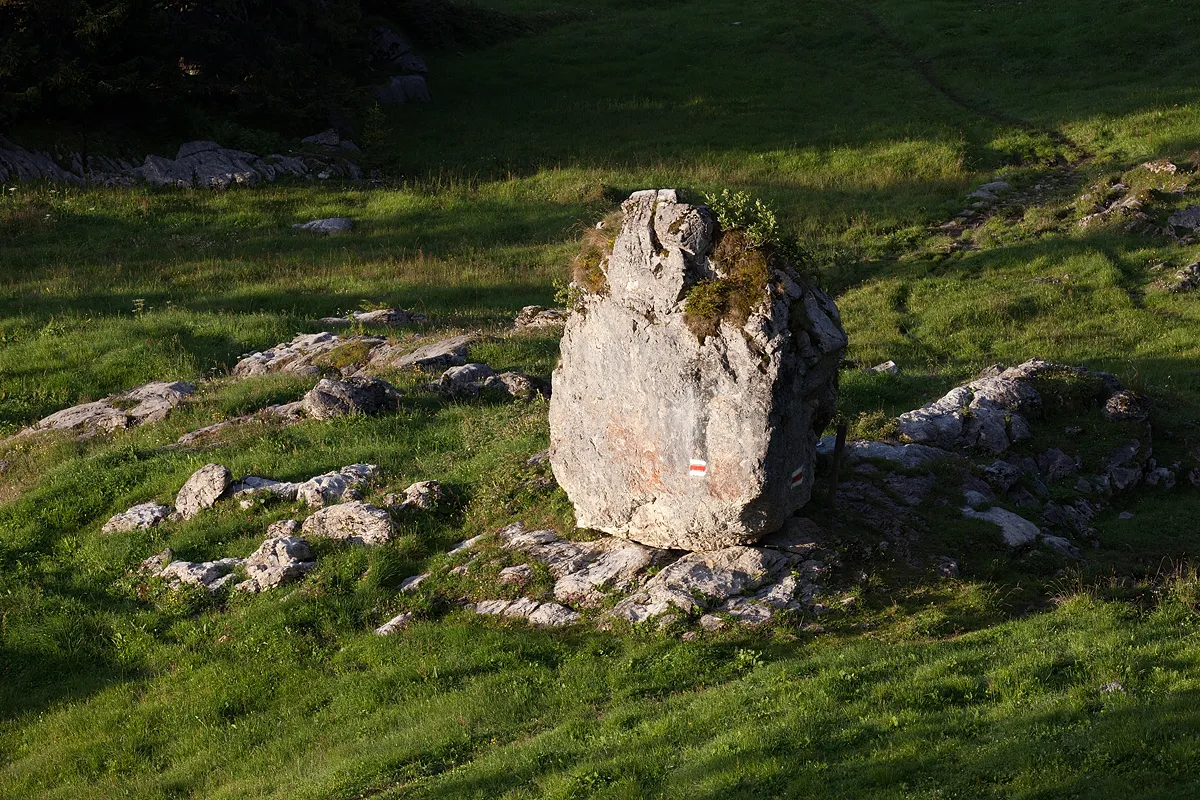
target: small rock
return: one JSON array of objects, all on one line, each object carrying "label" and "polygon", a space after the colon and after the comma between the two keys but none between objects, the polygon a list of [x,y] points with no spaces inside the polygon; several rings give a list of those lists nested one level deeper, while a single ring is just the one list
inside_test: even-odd
[{"label": "small rock", "polygon": [[1037,525],[1012,512],[1002,508],[996,507],[991,508],[984,512],[979,512],[969,507],[965,507],[960,510],[964,517],[990,522],[1000,527],[1004,541],[1010,548],[1018,548],[1035,542],[1040,534],[1040,530]]},{"label": "small rock", "polygon": [[153,527],[157,525],[167,518],[171,512],[170,507],[151,502],[133,506],[126,511],[113,516],[105,523],[101,530],[102,533],[124,532]]},{"label": "small rock", "polygon": [[174,556],[174,552],[169,546],[158,553],[147,558],[141,562],[138,568],[138,572],[144,574],[160,575],[165,567],[172,562]]},{"label": "small rock", "polygon": [[680,637],[682,641],[693,641],[698,638],[699,634],[695,631],[688,631],[684,633]]},{"label": "small rock", "polygon": [[478,394],[484,380],[497,374],[488,365],[480,363],[472,363],[451,367],[446,370],[439,379],[436,386],[438,391],[449,396],[470,395]]},{"label": "small rock", "polygon": [[347,498],[358,499],[359,489],[369,483],[378,474],[378,466],[370,464],[355,464],[344,467],[338,471],[316,476],[298,485],[296,493],[297,500],[313,508],[318,508]]},{"label": "small rock", "polygon": [[336,129],[331,128],[319,133],[300,139],[303,144],[319,145],[325,147],[336,147],[340,145],[341,139]]},{"label": "small rock", "polygon": [[1106,694],[1124,693],[1126,690],[1122,683],[1118,681],[1113,681],[1104,685],[1100,688],[1100,692]]},{"label": "small rock", "polygon": [[948,579],[956,579],[960,577],[960,567],[959,563],[956,559],[946,556],[942,556],[937,559],[935,566],[935,573],[940,577]]},{"label": "small rock", "polygon": [[481,534],[466,540],[459,542],[447,552],[452,555],[472,549],[475,545],[487,536],[487,534]]},{"label": "small rock", "polygon": [[531,578],[533,574],[533,570],[531,566],[527,564],[512,566],[500,570],[498,578],[501,584],[510,585],[522,585],[528,582]]},{"label": "small rock", "polygon": [[557,326],[565,324],[567,313],[566,309],[548,309],[534,305],[524,307],[514,320],[514,327],[521,329],[539,328]]},{"label": "small rock", "polygon": [[385,510],[359,501],[352,501],[323,508],[308,518],[302,525],[302,531],[309,537],[326,538],[366,545],[381,545],[391,540],[395,532],[391,518]]},{"label": "small rock", "polygon": [[324,420],[355,414],[372,415],[394,411],[398,408],[401,395],[397,389],[385,381],[369,377],[350,377],[343,380],[323,379],[302,398],[302,409],[311,419]]},{"label": "small rock", "polygon": [[1165,159],[1151,161],[1145,162],[1142,167],[1151,172],[1157,174],[1175,174],[1178,170],[1178,166],[1170,161]]},{"label": "small rock", "polygon": [[375,630],[375,635],[380,636],[391,636],[407,628],[415,617],[415,612],[403,612],[386,622]]},{"label": "small rock", "polygon": [[1126,421],[1142,422],[1149,418],[1151,407],[1149,398],[1130,390],[1120,390],[1111,395],[1105,403],[1104,410],[1104,416],[1109,422]]},{"label": "small rock", "polygon": [[580,620],[580,614],[554,602],[548,602],[540,605],[526,617],[531,624],[544,627],[559,627],[574,624]]},{"label": "small rock", "polygon": [[1129,520],[1134,518],[1134,513],[1127,511],[1123,511],[1118,514],[1118,518],[1122,520]]},{"label": "small rock", "polygon": [[1168,219],[1168,227],[1173,228],[1182,228],[1189,231],[1194,231],[1200,228],[1200,206],[1190,206],[1180,211],[1173,213]]},{"label": "small rock", "polygon": [[314,220],[306,223],[298,223],[291,226],[294,228],[324,235],[347,233],[352,230],[354,223],[352,219],[341,217]]},{"label": "small rock", "polygon": [[430,577],[430,573],[423,573],[407,578],[400,583],[398,590],[402,593],[406,593],[416,591],[423,582]]},{"label": "small rock", "polygon": [[406,353],[391,345],[384,345],[372,351],[368,367],[372,369],[399,369],[444,370],[450,367],[467,364],[469,349],[480,337],[475,334],[462,334],[438,341],[421,347],[414,351]]},{"label": "small rock", "polygon": [[229,581],[223,579],[230,578],[234,569],[242,563],[242,559],[234,558],[227,558],[214,561],[200,562],[172,561],[159,573],[174,589],[184,584],[201,586],[215,592]]},{"label": "small rock", "polygon": [[232,475],[226,467],[216,464],[208,464],[195,472],[185,483],[178,493],[175,502],[175,508],[182,518],[189,519],[204,509],[212,507],[231,485]]},{"label": "small rock", "polygon": [[985,505],[992,501],[987,496],[980,492],[972,490],[966,490],[963,494],[966,505],[976,509],[980,506]]},{"label": "small rock", "polygon": [[699,622],[700,627],[705,631],[710,632],[724,628],[726,624],[724,620],[713,614],[705,614],[700,617]]},{"label": "small rock", "polygon": [[[316,566],[308,543],[290,533],[275,535],[265,540],[255,552],[244,561],[248,580],[238,585],[239,590],[253,592],[260,592],[300,578]],[[286,520],[286,530],[295,531],[295,520]]]},{"label": "small rock", "polygon": [[425,510],[433,509],[444,498],[444,492],[439,482],[435,480],[415,482],[405,489],[405,499],[397,508],[405,508],[410,507]]},{"label": "small rock", "polygon": [[867,371],[872,373],[898,375],[901,371],[898,365],[893,360],[889,360],[867,369]]},{"label": "small rock", "polygon": [[809,519],[802,517],[791,517],[785,524],[784,528],[765,537],[757,543],[759,546],[807,557],[818,550],[826,535],[819,525]]}]

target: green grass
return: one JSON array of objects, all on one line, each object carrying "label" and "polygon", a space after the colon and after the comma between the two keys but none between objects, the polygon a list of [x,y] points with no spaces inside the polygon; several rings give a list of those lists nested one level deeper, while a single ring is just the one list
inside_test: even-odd
[{"label": "green grass", "polygon": [[[1189,264],[1200,252],[1167,239],[1078,224],[1088,191],[1124,175],[1136,192],[1156,188],[1132,167],[1153,156],[1189,160],[1200,139],[1194,81],[1199,18],[1182,3],[869,1],[600,3],[492,0],[488,8],[554,16],[553,24],[484,49],[427,51],[434,102],[374,120],[367,160],[384,174],[378,187],[296,184],[226,192],[21,187],[0,196],[0,435],[67,406],[160,379],[205,380],[195,401],[161,424],[85,441],[38,438],[0,449],[0,797],[11,797],[1023,797],[1191,797],[1200,745],[1195,549],[1200,496],[1188,485],[1121,496],[1095,520],[1101,546],[1076,565],[1036,553],[1012,559],[988,525],[959,518],[957,485],[946,475],[924,515],[929,526],[905,555],[878,551],[878,533],[852,526],[842,532],[834,581],[858,601],[829,615],[680,641],[679,630],[546,632],[467,616],[448,601],[483,589],[466,578],[400,596],[401,579],[447,561],[450,544],[514,521],[569,530],[570,504],[523,462],[548,443],[545,403],[451,402],[418,390],[418,375],[389,375],[407,394],[397,415],[293,426],[252,425],[196,451],[170,447],[182,432],[302,395],[313,379],[272,377],[233,382],[225,375],[241,355],[317,329],[316,318],[392,304],[430,317],[399,336],[476,329],[497,336],[473,352],[494,367],[548,375],[558,355],[554,336],[507,334],[513,314],[527,303],[551,304],[586,231],[636,188],[676,186],[691,200],[730,187],[763,199],[777,211],[780,234],[837,298],[856,363],[899,362],[900,377],[843,371],[841,410],[859,435],[886,434],[889,420],[991,365],[1040,357],[1105,369],[1154,398],[1153,443],[1159,463],[1194,464],[1200,439],[1200,299],[1154,289],[1163,265]],[[400,518],[401,537],[373,551],[318,544],[319,567],[298,586],[253,597],[174,595],[129,574],[142,559],[168,545],[183,559],[249,554],[290,505],[222,509],[146,532],[99,535],[104,520],[136,502],[167,499],[204,462],[289,481],[365,460],[384,472],[368,499],[432,477],[449,489],[444,507]],[[1106,425],[1094,409],[1049,412],[1022,453],[1057,446],[1096,460],[1144,428]],[[936,227],[963,208],[968,190],[1000,176],[1023,191],[1053,178],[1055,186],[998,214],[956,246]],[[352,235],[317,239],[291,230],[291,223],[337,214],[357,219]],[[371,629],[403,609],[422,617],[405,635],[379,641]],[[937,581],[928,564],[947,553],[962,561],[963,580]],[[1152,196],[1154,215],[1200,200],[1197,190]]]}]

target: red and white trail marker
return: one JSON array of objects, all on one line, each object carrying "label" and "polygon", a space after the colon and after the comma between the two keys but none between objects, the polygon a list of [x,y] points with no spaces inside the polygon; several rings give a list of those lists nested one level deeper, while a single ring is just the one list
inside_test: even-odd
[{"label": "red and white trail marker", "polygon": [[707,471],[707,465],[705,460],[691,459],[689,467],[689,476],[702,478],[706,477]]},{"label": "red and white trail marker", "polygon": [[803,468],[798,468],[791,474],[790,483],[790,488],[795,489],[803,483],[804,477],[804,472]]}]

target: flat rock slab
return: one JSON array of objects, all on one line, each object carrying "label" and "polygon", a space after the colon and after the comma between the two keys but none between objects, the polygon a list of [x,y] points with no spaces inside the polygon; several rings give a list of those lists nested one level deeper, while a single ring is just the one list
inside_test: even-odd
[{"label": "flat rock slab", "polygon": [[293,228],[314,233],[326,235],[348,233],[354,228],[353,219],[340,217],[313,220],[305,223],[293,224]]},{"label": "flat rock slab", "polygon": [[393,327],[427,322],[427,318],[424,314],[395,308],[354,312],[345,317],[327,317],[317,320],[323,325],[350,325],[355,323]]},{"label": "flat rock slab", "polygon": [[542,603],[532,598],[521,598],[517,600],[493,600],[480,602],[474,608],[477,614],[489,616],[499,616],[512,619],[522,619],[534,625],[542,627],[560,627],[576,623],[581,618],[579,614],[557,603],[551,602]]},{"label": "flat rock slab", "polygon": [[76,432],[83,438],[163,420],[177,407],[196,392],[196,387],[186,382],[152,382],[123,393],[116,394],[102,400],[78,405],[49,415],[17,435],[21,436],[51,430]]},{"label": "flat rock slab", "polygon": [[305,520],[301,531],[310,538],[326,538],[369,546],[385,544],[393,538],[395,529],[390,516],[386,510],[358,501],[352,501],[323,508]]},{"label": "flat rock slab", "polygon": [[233,368],[232,375],[239,378],[280,372],[292,374],[318,376],[323,369],[313,362],[322,356],[345,346],[353,346],[368,354],[386,343],[381,337],[342,337],[327,331],[313,334],[300,334],[289,342],[276,345],[263,351],[257,351],[244,356]]},{"label": "flat rock slab", "polygon": [[242,564],[242,558],[226,558],[221,560],[202,562],[174,561],[163,568],[159,576],[166,580],[174,589],[184,585],[193,585],[215,591],[228,584],[233,577],[233,570]]},{"label": "flat rock slab", "polygon": [[717,227],[708,209],[679,203],[673,189],[636,192],[623,205],[624,219],[611,256],[602,265],[609,292],[585,293],[566,323],[550,406],[551,462],[555,477],[571,499],[579,525],[655,547],[706,550],[750,542],[781,527],[786,519],[807,502],[812,488],[816,441],[835,410],[837,370],[847,339],[830,296],[779,269],[770,278],[779,291],[762,288],[761,301],[740,328],[723,321],[702,342],[683,318],[686,294],[698,281],[721,278],[725,266],[712,259]]},{"label": "flat rock slab", "polygon": [[691,553],[659,571],[637,592],[618,603],[610,612],[614,617],[637,623],[675,609],[690,613],[722,603],[732,597],[758,589],[787,567],[790,562],[786,557],[772,551],[756,548],[736,546],[716,551]]},{"label": "flat rock slab", "polygon": [[418,369],[430,371],[443,370],[468,363],[468,355],[471,345],[480,340],[479,335],[469,333],[454,336],[424,345],[410,352],[406,352],[404,348],[394,345],[386,345],[373,351],[365,369],[369,370],[390,369]]},{"label": "flat rock slab", "polygon": [[115,515],[108,520],[101,529],[101,533],[126,532],[139,529],[144,529],[156,526],[166,519],[172,511],[171,507],[152,502],[136,505],[124,512]]}]

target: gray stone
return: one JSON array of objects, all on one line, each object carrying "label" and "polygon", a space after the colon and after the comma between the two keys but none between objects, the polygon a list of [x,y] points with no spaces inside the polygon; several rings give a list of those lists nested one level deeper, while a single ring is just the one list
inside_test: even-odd
[{"label": "gray stone", "polygon": [[332,325],[349,325],[357,322],[366,325],[375,325],[393,327],[426,322],[427,318],[424,314],[395,308],[389,308],[369,311],[354,312],[345,317],[326,317],[318,320],[321,324]]},{"label": "gray stone", "polygon": [[542,627],[560,627],[577,623],[580,618],[580,614],[554,602],[541,603],[527,618],[530,623]]},{"label": "gray stone", "polygon": [[978,509],[980,506],[989,504],[992,500],[982,493],[974,490],[967,490],[963,491],[964,501],[968,506]]},{"label": "gray stone", "polygon": [[167,506],[151,502],[136,505],[124,512],[115,515],[108,520],[101,529],[102,533],[126,532],[139,529],[144,529],[156,526],[166,519],[170,514],[172,509]]},{"label": "gray stone", "polygon": [[232,484],[229,489],[230,496],[238,503],[241,508],[247,509],[262,501],[274,500],[291,501],[295,499],[298,489],[298,484],[289,482],[282,482],[255,476],[247,476]]},{"label": "gray stone", "polygon": [[641,590],[620,601],[610,612],[613,616],[635,623],[660,615],[674,609],[690,613],[721,603],[730,598],[757,589],[786,567],[787,558],[770,550],[736,546],[716,551],[690,553],[662,569],[647,581]]},{"label": "gray stone", "polygon": [[501,584],[510,585],[523,585],[529,581],[533,575],[533,568],[527,564],[523,564],[502,568],[497,576]]},{"label": "gray stone", "polygon": [[416,591],[422,583],[430,577],[431,573],[423,573],[407,578],[401,582],[398,588],[399,592],[406,593]]},{"label": "gray stone", "polygon": [[867,372],[882,374],[899,375],[901,371],[898,365],[893,361],[889,360],[867,369]]},{"label": "gray stone", "polygon": [[298,484],[296,495],[298,500],[313,508],[319,508],[328,504],[337,502],[345,498],[357,499],[360,489],[374,479],[378,472],[378,467],[371,464],[356,464],[343,467],[340,471],[325,473]]},{"label": "gray stone", "polygon": [[407,628],[411,623],[415,617],[415,612],[403,612],[384,623],[375,630],[375,635],[380,636],[391,636]]},{"label": "gray stone", "polygon": [[302,409],[311,419],[326,420],[354,414],[373,415],[396,411],[402,394],[391,384],[377,378],[363,377],[350,377],[345,379],[321,379],[315,387],[305,394],[302,400]]},{"label": "gray stone", "polygon": [[437,386],[438,391],[444,394],[453,396],[478,394],[484,381],[497,374],[488,365],[480,363],[471,363],[463,365],[451,367],[445,371],[439,379]]},{"label": "gray stone", "polygon": [[550,309],[535,305],[523,307],[513,322],[516,329],[538,329],[550,327],[558,327],[565,324],[567,316],[567,310],[554,308]]},{"label": "gray stone", "polygon": [[679,204],[672,189],[634,193],[623,205],[624,220],[611,257],[604,264],[608,294],[586,293],[565,328],[550,406],[553,475],[574,503],[577,524],[658,547],[710,549],[754,540],[777,529],[807,501],[812,488],[816,441],[835,409],[837,368],[847,341],[833,300],[816,288],[800,286],[794,277],[777,270],[778,293],[763,288],[763,302],[740,329],[724,323],[702,342],[684,323],[685,292],[697,281],[721,276],[723,266],[710,258],[715,226],[707,209]]},{"label": "gray stone", "polygon": [[1200,260],[1186,266],[1179,270],[1174,274],[1173,279],[1167,286],[1168,291],[1175,293],[1189,292],[1200,289]]},{"label": "gray stone", "polygon": [[1038,467],[1045,481],[1054,482],[1070,476],[1076,474],[1080,467],[1080,461],[1078,457],[1071,457],[1058,449],[1050,449],[1038,456],[1037,461]]},{"label": "gray stone", "polygon": [[823,541],[826,537],[821,528],[812,520],[802,517],[791,517],[782,529],[768,535],[758,542],[760,546],[796,555],[808,557],[819,550]]},{"label": "gray stone", "polygon": [[888,489],[894,493],[909,506],[916,506],[921,504],[932,490],[939,480],[937,476],[931,474],[921,475],[903,475],[894,473],[887,476],[885,483]]},{"label": "gray stone", "polygon": [[326,538],[370,546],[384,544],[391,540],[395,532],[394,526],[388,513],[384,510],[360,501],[352,501],[322,508],[303,522],[302,531],[306,536],[314,538]]},{"label": "gray stone", "polygon": [[1174,228],[1182,228],[1189,231],[1194,231],[1200,229],[1200,206],[1189,206],[1184,209],[1173,213],[1168,219],[1168,226]]},{"label": "gray stone", "polygon": [[242,560],[237,558],[226,558],[215,561],[199,562],[173,561],[162,570],[159,576],[165,579],[172,588],[177,588],[183,585],[199,586],[214,591],[220,589],[228,582],[223,579],[230,577],[235,569],[242,564]]},{"label": "gray stone", "polygon": [[492,391],[508,397],[514,400],[529,400],[539,394],[547,397],[550,393],[550,387],[548,383],[517,371],[508,371],[487,377],[480,386],[481,390]]},{"label": "gray stone", "polygon": [[726,624],[725,621],[715,614],[704,614],[699,619],[698,623],[702,630],[708,632],[712,632],[724,628]]},{"label": "gray stone", "polygon": [[195,472],[185,483],[176,496],[175,505],[176,510],[182,518],[189,519],[204,509],[212,507],[225,493],[232,483],[232,475],[226,467],[216,464],[208,464]]},{"label": "gray stone", "polygon": [[349,233],[353,228],[354,224],[353,219],[342,217],[334,217],[315,220],[304,223],[293,224],[292,228],[325,235]]},{"label": "gray stone", "polygon": [[368,367],[374,369],[382,369],[386,368],[399,369],[444,370],[450,367],[465,365],[470,346],[480,339],[477,334],[463,334],[447,338],[421,347],[414,351],[405,353],[395,346],[385,345],[372,352]]},{"label": "gray stone", "polygon": [[338,147],[341,143],[341,138],[336,129],[331,128],[316,134],[302,138],[301,141],[304,144],[315,145],[325,147]]},{"label": "gray stone", "polygon": [[78,405],[49,415],[18,435],[25,435],[48,430],[69,431],[87,437],[163,420],[186,399],[195,393],[197,387],[184,382],[151,382],[126,392],[112,395],[102,400]]},{"label": "gray stone", "polygon": [[1111,422],[1127,421],[1142,422],[1149,418],[1151,410],[1151,401],[1143,395],[1129,390],[1121,390],[1111,395],[1104,404],[1104,417]]},{"label": "gray stone", "polygon": [[[437,506],[444,496],[444,492],[439,482],[435,480],[415,482],[406,488],[404,500],[399,502],[386,502],[386,497],[384,503],[398,511],[407,508],[412,508],[424,510],[428,510]],[[394,495],[388,495],[388,498],[394,498]]]},{"label": "gray stone", "polygon": [[[936,447],[918,444],[902,444],[874,441],[851,441],[846,443],[843,456],[850,461],[875,460],[889,461],[907,469],[917,469],[922,468],[935,461],[953,457],[952,453]],[[835,437],[831,435],[822,438],[817,447],[817,453],[824,457],[832,457],[835,447]]]},{"label": "gray stone", "polygon": [[980,513],[969,507],[965,507],[960,510],[964,517],[990,522],[1000,527],[1004,542],[1011,548],[1018,548],[1034,543],[1041,534],[1040,530],[1037,525],[1014,513],[1002,508],[994,507]]},{"label": "gray stone", "polygon": [[372,350],[383,344],[384,339],[372,337],[355,337],[343,338],[329,332],[311,334],[300,334],[289,342],[279,344],[264,351],[256,351],[245,356],[237,363],[232,371],[233,377],[246,377],[281,372],[305,375],[319,375],[321,370],[312,363],[315,358],[347,344],[360,344]]},{"label": "gray stone", "polygon": [[137,572],[143,574],[148,574],[157,576],[161,574],[165,567],[174,560],[174,552],[169,546],[163,550],[147,558],[140,563]]},{"label": "gray stone", "polygon": [[[316,567],[308,542],[289,533],[268,537],[254,553],[245,560],[244,565],[249,580],[237,585],[239,590],[253,592],[264,591],[298,579]],[[288,520],[292,525],[293,531],[295,521]]]},{"label": "gray stone", "polygon": [[960,577],[960,566],[957,560],[947,556],[938,557],[935,567],[935,571],[939,577],[950,579],[956,579]]}]

